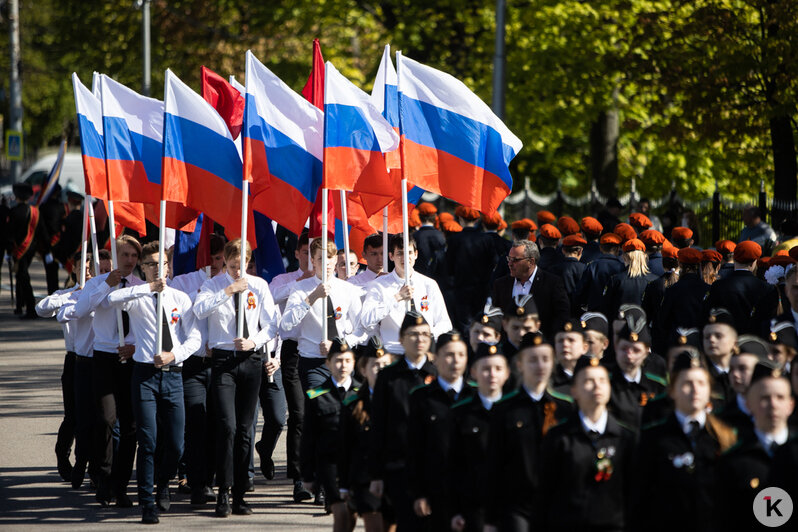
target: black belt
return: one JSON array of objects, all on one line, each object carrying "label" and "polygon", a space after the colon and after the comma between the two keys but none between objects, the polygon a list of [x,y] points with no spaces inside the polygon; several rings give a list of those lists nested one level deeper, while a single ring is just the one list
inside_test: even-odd
[{"label": "black belt", "polygon": [[159,367],[155,367],[154,363],[142,363],[134,360],[135,367],[136,366],[144,367],[153,371],[182,373],[182,366],[170,365],[166,365]]},{"label": "black belt", "polygon": [[213,348],[212,351],[212,356],[214,359],[218,359],[222,360],[230,358],[238,358],[243,359],[253,355],[261,355],[260,351],[256,350],[248,351],[236,351]]}]

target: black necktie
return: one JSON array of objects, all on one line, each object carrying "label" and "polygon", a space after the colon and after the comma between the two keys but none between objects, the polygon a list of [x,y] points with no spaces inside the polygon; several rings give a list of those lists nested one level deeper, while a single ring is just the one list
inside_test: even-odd
[{"label": "black necktie", "polygon": [[699,434],[701,428],[700,423],[696,420],[691,420],[689,423],[689,427],[687,435],[693,446],[696,444]]},{"label": "black necktie", "polygon": [[328,295],[327,300],[327,340],[334,340],[338,335],[335,316],[335,310],[331,299]]},{"label": "black necktie", "polygon": [[337,390],[338,390],[339,395],[342,399],[345,395],[347,390],[342,386],[338,386]]},{"label": "black necktie", "polygon": [[601,435],[598,431],[594,430],[589,430],[588,435],[589,439],[593,442],[595,442],[599,439]]},{"label": "black necktie", "polygon": [[[169,325],[167,318],[166,308],[165,305],[162,309],[161,317],[162,319],[162,351],[167,352],[171,352],[173,347],[173,343],[170,330]],[[155,304],[156,312],[157,314],[158,300],[158,294],[153,294],[155,300]]]},{"label": "black necktie", "polygon": [[452,388],[451,388],[446,391],[446,393],[447,395],[451,401],[455,401],[457,395],[456,391]]},{"label": "black necktie", "polygon": [[[236,335],[237,333],[237,327],[239,316],[239,309],[240,293],[234,293],[234,306],[236,321]],[[248,327],[246,317],[246,313],[244,317],[243,330],[243,338],[248,340],[249,334]]]},{"label": "black necktie", "polygon": [[413,298],[411,296],[410,301],[410,311],[415,312],[416,312],[416,308],[415,303]]},{"label": "black necktie", "polygon": [[[126,337],[128,336],[130,330],[129,315],[125,310],[121,312],[122,317],[123,329],[123,336]],[[120,282],[121,288],[125,288],[127,283],[128,282],[126,278],[122,278]]]},{"label": "black necktie", "polygon": [[772,457],[776,454],[775,453],[779,447],[779,445],[776,441],[772,441],[769,446],[768,451],[769,456]]}]

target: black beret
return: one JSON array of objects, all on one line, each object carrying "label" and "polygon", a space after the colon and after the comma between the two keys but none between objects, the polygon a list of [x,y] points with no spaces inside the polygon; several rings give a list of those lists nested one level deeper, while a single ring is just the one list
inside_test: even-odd
[{"label": "black beret", "polygon": [[327,357],[328,359],[337,354],[352,351],[353,347],[348,345],[346,341],[342,338],[336,337],[332,341]]},{"label": "black beret", "polygon": [[601,363],[600,358],[588,355],[582,355],[578,359],[574,368],[573,375],[574,380],[578,373],[582,370],[589,367],[604,367]]},{"label": "black beret", "polygon": [[539,314],[535,301],[531,294],[526,295],[519,295],[515,296],[512,303],[507,308],[503,309],[504,315],[508,317],[515,317],[538,316]]},{"label": "black beret", "polygon": [[584,335],[584,328],[582,324],[581,320],[573,318],[569,318],[557,329],[556,333],[560,333],[562,332],[569,333],[573,332],[578,333]]},{"label": "black beret", "polygon": [[785,378],[789,383],[789,375],[782,370],[777,364],[769,360],[760,360],[754,368],[749,386],[753,386],[758,381],[764,378]]},{"label": "black beret", "polygon": [[449,343],[454,342],[465,342],[465,341],[459,331],[453,330],[442,334],[437,338],[436,345],[436,351],[437,351]]},{"label": "black beret", "polygon": [[14,195],[17,199],[21,201],[25,201],[30,198],[33,194],[33,190],[32,185],[26,182],[21,182],[13,184],[12,189]]},{"label": "black beret", "polygon": [[694,347],[700,351],[703,349],[701,331],[696,328],[677,328],[672,330],[668,339],[668,347],[683,347],[690,346]]},{"label": "black beret", "polygon": [[755,355],[761,360],[765,360],[768,359],[769,351],[769,347],[767,343],[759,337],[752,335],[742,335],[738,337],[737,346],[740,353],[745,353]]},{"label": "black beret", "polygon": [[641,319],[645,322],[647,318],[646,314],[643,308],[638,305],[628,304],[624,304],[619,307],[618,313],[615,319],[618,320],[624,320],[631,316],[636,322]]},{"label": "black beret", "polygon": [[794,325],[789,321],[777,321],[777,319],[772,319],[768,339],[771,344],[778,345],[785,345],[794,349],[798,349],[798,339]]},{"label": "black beret", "polygon": [[707,318],[707,324],[715,324],[719,323],[726,324],[734,328],[736,327],[733,316],[727,309],[723,308],[714,308],[711,309]]},{"label": "black beret", "polygon": [[404,331],[410,327],[421,325],[428,324],[423,315],[415,311],[411,310],[406,313],[400,328],[400,337],[404,332]]},{"label": "black beret", "polygon": [[84,198],[84,196],[80,194],[80,193],[70,189],[68,189],[66,194],[68,199],[75,201],[82,201]]},{"label": "black beret", "polygon": [[618,333],[618,339],[627,340],[633,342],[641,342],[649,346],[651,345],[651,336],[649,328],[646,322],[645,313],[641,316],[636,311],[635,313],[627,312],[624,321],[624,325]]},{"label": "black beret", "polygon": [[537,331],[535,332],[531,332],[524,334],[520,342],[519,351],[529,347],[536,347],[542,345],[552,345],[545,337],[541,331]]},{"label": "black beret", "polygon": [[363,356],[369,358],[378,358],[383,356],[386,352],[384,348],[383,344],[379,336],[371,336],[367,342],[363,351]]},{"label": "black beret", "polygon": [[486,305],[482,313],[475,321],[485,326],[492,328],[498,332],[502,332],[502,324],[503,312],[497,307]]},{"label": "black beret", "polygon": [[607,337],[609,336],[609,327],[607,318],[604,314],[597,312],[587,312],[580,317],[582,328],[586,331],[595,331],[600,333]]},{"label": "black beret", "polygon": [[684,350],[677,354],[674,360],[671,370],[671,375],[674,376],[678,373],[687,369],[700,368],[706,369],[706,367],[698,353],[690,350]]},{"label": "black beret", "polygon": [[473,358],[473,362],[490,356],[499,355],[506,357],[506,356],[502,349],[501,344],[496,344],[480,343],[477,347],[475,354]]}]

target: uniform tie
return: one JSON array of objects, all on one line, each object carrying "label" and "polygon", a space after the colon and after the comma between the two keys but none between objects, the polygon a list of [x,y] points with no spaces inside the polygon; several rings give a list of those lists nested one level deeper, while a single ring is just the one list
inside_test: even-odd
[{"label": "uniform tie", "polygon": [[[171,352],[173,347],[173,343],[166,312],[166,308],[165,305],[162,309],[161,317],[162,319],[162,351],[167,352]],[[153,295],[155,299],[156,313],[157,313],[158,302],[158,297],[157,293]]]},{"label": "uniform tie", "polygon": [[[127,337],[129,333],[130,329],[129,314],[125,311],[120,312],[122,316],[123,332],[123,337]],[[121,288],[125,288],[128,282],[126,278],[122,278],[120,282]]]},{"label": "uniform tie", "polygon": [[451,388],[446,391],[446,393],[447,395],[451,401],[455,401],[457,396],[457,392],[452,388]]},{"label": "uniform tie", "polygon": [[[233,298],[234,300],[234,306],[236,321],[236,334],[237,332],[237,327],[239,316],[239,310],[240,292],[235,293]],[[243,338],[248,340],[249,335],[248,326],[246,318],[246,313],[244,317],[243,330]]]},{"label": "uniform tie", "polygon": [[700,424],[697,420],[691,420],[689,423],[689,428],[687,434],[688,438],[693,446],[694,448],[695,446],[701,429]]},{"label": "uniform tie", "polygon": [[331,298],[329,296],[326,298],[327,302],[327,337],[326,339],[331,341],[335,339],[338,335],[338,333],[335,316],[336,312],[333,306]]}]

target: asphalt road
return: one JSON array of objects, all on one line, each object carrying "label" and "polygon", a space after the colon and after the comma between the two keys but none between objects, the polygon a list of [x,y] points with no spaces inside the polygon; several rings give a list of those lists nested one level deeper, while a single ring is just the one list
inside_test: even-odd
[{"label": "asphalt road", "polygon": [[[75,491],[57,475],[54,449],[57,431],[63,414],[60,377],[64,358],[64,344],[60,327],[54,319],[21,320],[12,313],[7,265],[3,265],[0,287],[0,528],[12,530],[38,530],[51,527],[61,529],[108,530],[120,525],[153,529],[140,524],[140,510],[137,505],[130,509],[100,508],[87,487]],[[285,438],[281,437],[275,455],[276,479],[268,482],[260,473],[256,456],[256,490],[247,497],[255,512],[250,516],[231,516],[225,520],[214,517],[212,504],[198,511],[189,505],[189,495],[175,494],[176,481],[172,484],[173,502],[170,511],[161,515],[161,527],[180,529],[203,527],[217,529],[235,527],[268,527],[274,530],[320,530],[332,528],[332,517],[325,514],[322,508],[307,503],[295,504],[292,499],[292,485],[285,475]],[[36,261],[31,270],[37,300],[47,294],[42,263]],[[135,473],[128,492],[135,502]]]}]

